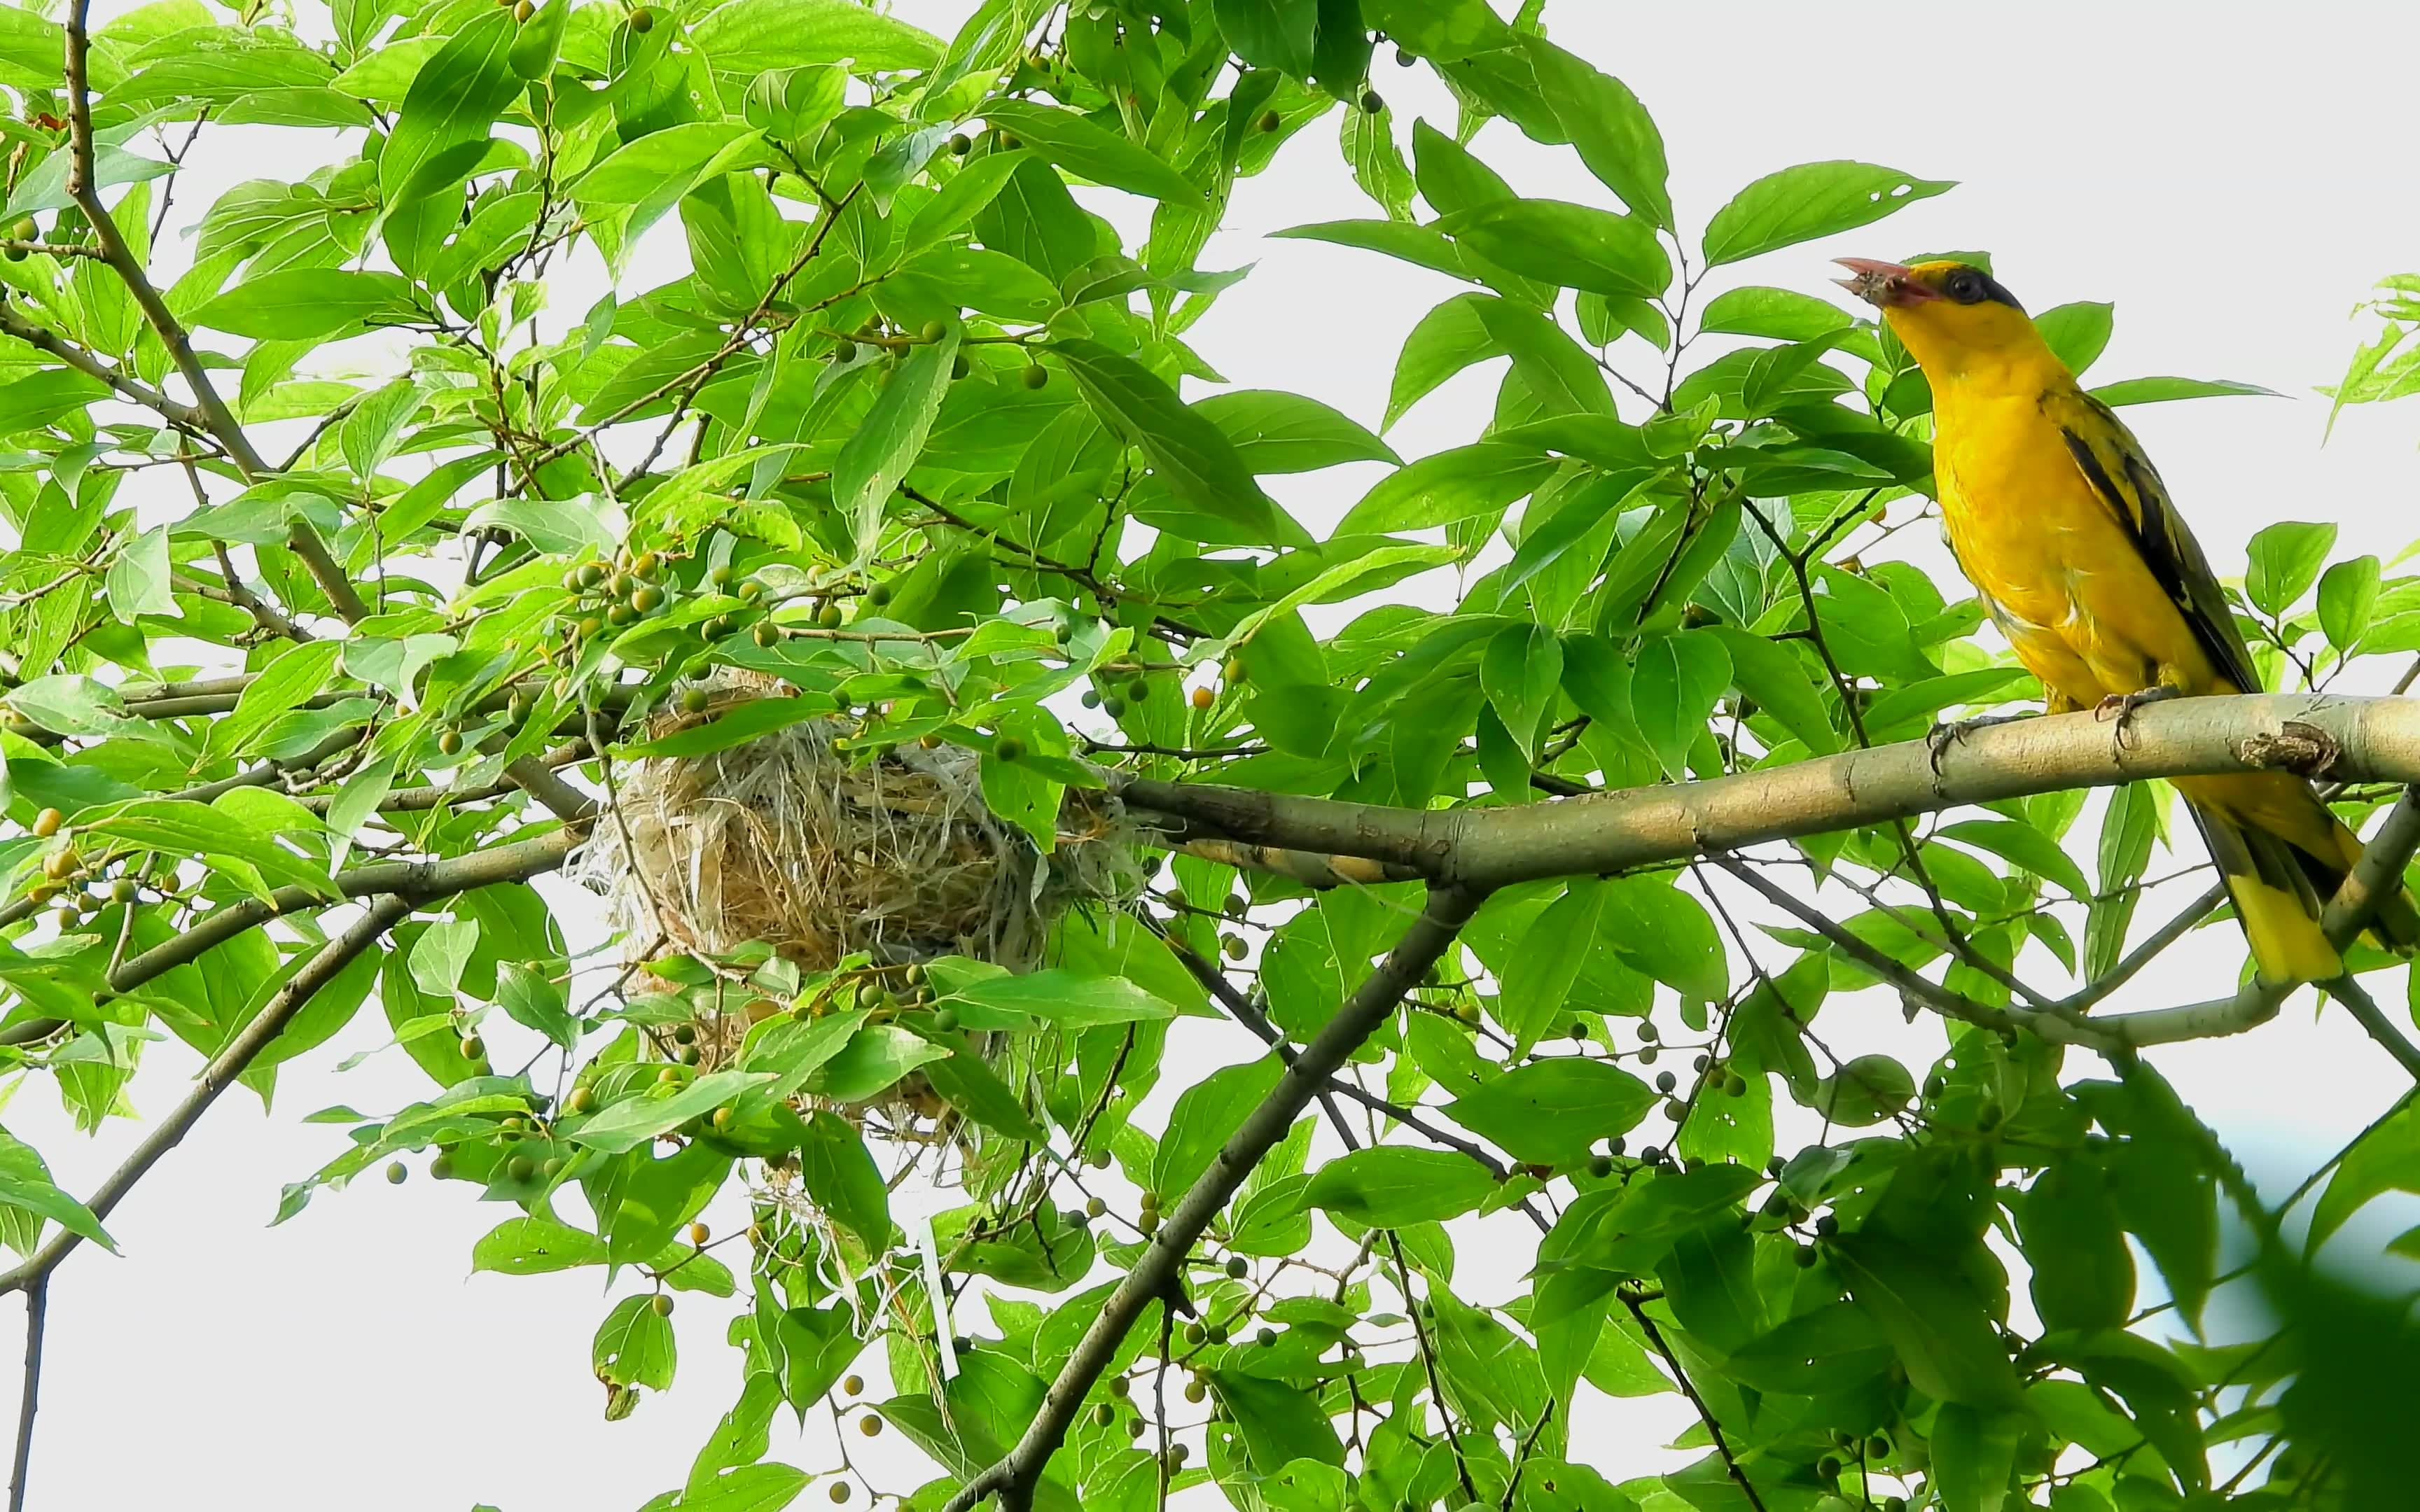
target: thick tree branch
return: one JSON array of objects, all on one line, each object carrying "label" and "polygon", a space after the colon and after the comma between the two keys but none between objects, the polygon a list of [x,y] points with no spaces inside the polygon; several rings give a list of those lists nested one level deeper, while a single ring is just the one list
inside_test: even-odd
[{"label": "thick tree branch", "polygon": [[13,307],[0,302],[0,331],[58,359],[67,365],[104,383],[125,399],[154,411],[175,428],[195,434],[208,434],[205,420],[199,409],[180,402],[111,364],[94,353],[19,314]]},{"label": "thick tree branch", "polygon": [[2146,779],[2277,770],[2371,780],[2420,783],[2420,705],[2409,700],[2277,695],[2179,699],[2139,709],[2119,746],[2107,723],[2087,713],[2035,718],[1978,731],[1935,755],[1923,740],[1881,747],[1687,784],[1609,791],[1563,799],[1496,808],[1423,811],[1108,773],[1113,789],[1130,808],[1183,817],[1200,832],[1250,844],[1390,862],[1446,884],[1487,889],[1527,880],[1606,873],[1914,816],[1957,806]]},{"label": "thick tree branch", "polygon": [[[394,893],[423,903],[502,883],[521,881],[559,867],[579,841],[570,830],[555,830],[539,837],[445,859],[374,863],[340,872],[334,879],[339,892],[349,898]],[[326,905],[331,900],[300,887],[276,889],[267,901],[248,899],[222,906],[170,940],[126,960],[110,974],[109,986],[114,993],[126,994],[235,936],[281,915]],[[22,1045],[44,1039],[65,1026],[61,1020],[33,1017],[0,1029],[0,1045]]]},{"label": "thick tree branch", "polygon": [[1256,1165],[1355,1051],[1448,949],[1482,898],[1479,894],[1452,888],[1434,888],[1420,916],[1314,1041],[1293,1058],[1276,1088],[1242,1123],[1195,1185],[1167,1212],[1143,1255],[1113,1293],[1054,1381],[1032,1424],[1011,1453],[976,1474],[947,1503],[943,1512],[963,1512],[996,1492],[1007,1512],[1029,1512],[1033,1489],[1097,1380],[1136,1320],[1175,1283],[1195,1242]]},{"label": "thick tree branch", "polygon": [[[155,1126],[125,1162],[104,1180],[86,1204],[96,1217],[105,1219],[118,1202],[166,1152],[177,1146],[226,1088],[233,1084],[317,993],[411,912],[413,905],[408,898],[392,895],[377,898],[355,922],[318,949],[206,1066],[194,1091]],[[62,1229],[29,1259],[0,1277],[0,1294],[39,1285],[84,1241],[72,1231]]]}]

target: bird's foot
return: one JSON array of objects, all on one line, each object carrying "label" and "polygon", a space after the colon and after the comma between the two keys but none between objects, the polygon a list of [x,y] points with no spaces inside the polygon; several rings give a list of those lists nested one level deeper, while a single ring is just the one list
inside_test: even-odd
[{"label": "bird's foot", "polygon": [[1936,779],[1942,777],[1942,763],[1952,745],[1962,744],[1975,731],[2040,717],[2032,712],[2014,714],[1982,716],[1937,724],[1928,733],[1926,739],[1931,773]]},{"label": "bird's foot", "polygon": [[2128,729],[2134,715],[2141,707],[2183,696],[2182,690],[2170,686],[2161,685],[2129,693],[2107,695],[2095,707],[2096,719],[2116,720],[2112,749],[2121,752],[2129,743]]}]

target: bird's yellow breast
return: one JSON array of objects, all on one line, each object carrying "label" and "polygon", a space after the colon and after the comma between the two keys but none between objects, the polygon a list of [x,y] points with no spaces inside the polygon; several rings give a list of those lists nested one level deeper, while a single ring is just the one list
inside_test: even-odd
[{"label": "bird's yellow breast", "polygon": [[1992,616],[2027,669],[2066,706],[2088,706],[2102,698],[2166,683],[2194,694],[2223,687],[2180,610],[2147,566],[2130,531],[2085,478],[2055,423],[2043,413],[2040,391],[1978,392],[1951,384],[1939,393],[1934,462],[1949,544]]}]

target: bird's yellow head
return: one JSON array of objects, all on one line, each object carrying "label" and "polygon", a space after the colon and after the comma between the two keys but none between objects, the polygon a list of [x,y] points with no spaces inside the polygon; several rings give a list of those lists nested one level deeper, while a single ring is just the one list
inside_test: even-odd
[{"label": "bird's yellow head", "polygon": [[1961,376],[1979,365],[2001,366],[2028,363],[2047,355],[2047,349],[2024,310],[2005,287],[1979,268],[1950,260],[1928,261],[1911,267],[1862,258],[1837,259],[1854,275],[1838,283],[1883,312],[1885,320],[1928,375],[1935,380]]}]

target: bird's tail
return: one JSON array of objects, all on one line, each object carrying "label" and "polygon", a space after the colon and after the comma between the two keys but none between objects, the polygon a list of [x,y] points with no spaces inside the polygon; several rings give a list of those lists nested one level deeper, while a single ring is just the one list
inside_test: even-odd
[{"label": "bird's tail", "polygon": [[[2360,839],[2322,805],[2304,781],[2282,773],[2185,779],[2178,782],[2229,891],[2261,979],[2273,982],[2327,980],[2342,972],[2341,959],[2319,928],[2320,910],[2363,855]],[[2366,936],[2388,949],[2408,952],[2420,946],[2420,905],[2400,887],[2379,903]]]}]

